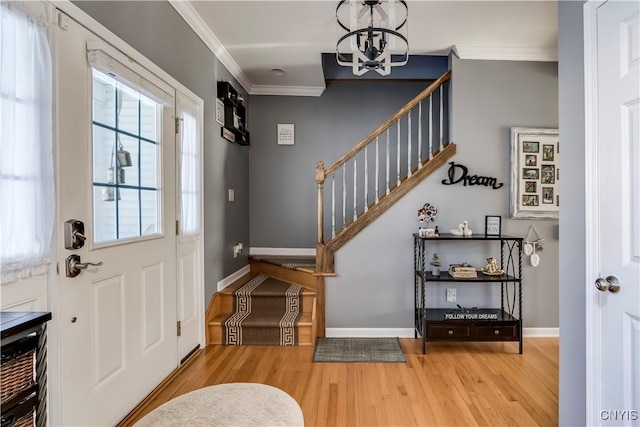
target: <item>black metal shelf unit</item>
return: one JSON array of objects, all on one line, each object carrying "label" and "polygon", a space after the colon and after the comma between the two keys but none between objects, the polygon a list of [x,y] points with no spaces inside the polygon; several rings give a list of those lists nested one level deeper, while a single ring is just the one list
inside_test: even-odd
[{"label": "black metal shelf unit", "polygon": [[[414,233],[415,338],[421,337],[423,354],[426,352],[426,341],[519,341],[519,354],[523,353],[522,320],[522,254],[523,238],[509,236],[457,236],[450,234],[442,234],[437,237],[422,237]],[[479,271],[477,278],[454,278],[444,271],[437,276],[426,270],[426,247],[430,241],[453,241],[457,242],[474,241],[493,241],[500,242],[500,269],[505,270],[503,275],[487,275]],[[429,308],[426,299],[427,282],[492,283],[499,283],[501,287],[501,299],[500,308],[482,308],[470,311],[441,308]],[[516,314],[515,304],[516,297],[518,302]]]},{"label": "black metal shelf unit", "polygon": [[236,90],[229,82],[223,81],[218,81],[217,86],[218,97],[222,100],[224,107],[224,124],[221,130],[221,136],[228,140],[245,146],[250,145],[250,134],[246,127],[246,108],[242,99]]}]

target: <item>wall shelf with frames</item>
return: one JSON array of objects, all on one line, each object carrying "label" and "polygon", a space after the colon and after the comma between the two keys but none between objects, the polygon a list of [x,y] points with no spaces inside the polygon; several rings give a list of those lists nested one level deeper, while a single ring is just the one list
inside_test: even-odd
[{"label": "wall shelf with frames", "polygon": [[228,82],[220,80],[217,84],[217,92],[218,98],[222,100],[224,112],[224,124],[221,130],[221,136],[231,142],[246,146],[250,145],[250,135],[246,125],[246,107],[242,98],[233,86]]}]

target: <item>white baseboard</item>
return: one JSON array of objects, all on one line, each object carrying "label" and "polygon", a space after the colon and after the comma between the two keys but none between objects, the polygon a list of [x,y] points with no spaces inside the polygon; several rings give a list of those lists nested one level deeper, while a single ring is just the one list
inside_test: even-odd
[{"label": "white baseboard", "polygon": [[523,336],[526,338],[532,338],[553,337],[559,337],[559,328],[523,328]]},{"label": "white baseboard", "polygon": [[[329,337],[341,338],[352,337],[389,337],[410,338],[414,338],[414,328],[326,328],[326,336]],[[559,328],[523,328],[523,337],[528,338],[559,337]]]},{"label": "white baseboard", "polygon": [[316,248],[275,248],[255,247],[251,247],[249,254],[251,255],[274,256],[274,255],[293,256],[316,256]]},{"label": "white baseboard", "polygon": [[247,265],[242,268],[234,273],[221,280],[217,284],[217,291],[220,291],[234,282],[246,274],[250,272],[250,267],[251,266]]},{"label": "white baseboard", "polygon": [[414,328],[326,328],[326,337],[342,338],[349,337],[367,337],[365,338],[374,337],[376,338],[383,337],[414,338]]}]

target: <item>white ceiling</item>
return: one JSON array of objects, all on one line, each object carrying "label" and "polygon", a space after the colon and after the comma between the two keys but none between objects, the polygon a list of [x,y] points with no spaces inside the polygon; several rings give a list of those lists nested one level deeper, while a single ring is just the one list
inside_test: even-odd
[{"label": "white ceiling", "polygon": [[[336,0],[294,0],[282,1],[260,0],[195,0],[189,1],[169,0],[172,4],[250,94],[287,94],[320,95],[325,86],[321,63],[321,53],[335,52],[335,43],[344,32],[335,21]],[[446,54],[454,47],[461,58],[549,61],[557,60],[557,1],[483,1],[479,0],[457,1],[442,1],[408,0],[410,54]],[[285,75],[277,76],[270,71],[274,68],[285,69]]]}]

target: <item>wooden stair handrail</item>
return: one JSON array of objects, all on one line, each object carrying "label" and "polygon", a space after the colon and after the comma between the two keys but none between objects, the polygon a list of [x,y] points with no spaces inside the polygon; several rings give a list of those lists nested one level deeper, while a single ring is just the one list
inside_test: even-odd
[{"label": "wooden stair handrail", "polygon": [[451,76],[451,70],[450,69],[410,101],[360,142],[328,168],[324,172],[324,176],[323,178],[332,174],[345,163],[352,158],[367,145],[397,121],[410,110],[432,93],[445,82],[449,80]]}]

